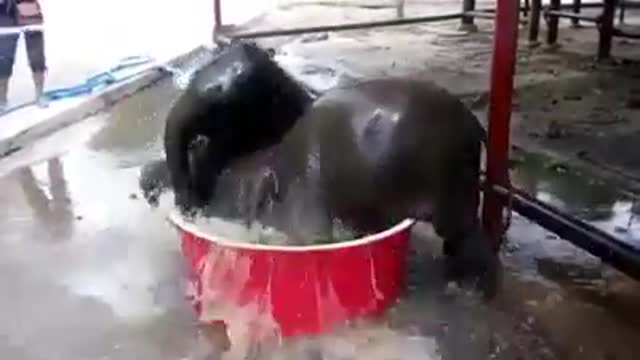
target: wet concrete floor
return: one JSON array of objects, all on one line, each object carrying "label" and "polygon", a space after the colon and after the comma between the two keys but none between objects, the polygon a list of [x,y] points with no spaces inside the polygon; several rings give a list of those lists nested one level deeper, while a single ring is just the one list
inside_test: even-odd
[{"label": "wet concrete floor", "polygon": [[[164,221],[165,207],[151,211],[138,195],[137,178],[140,165],[161,153],[160,136],[166,111],[176,93],[170,80],[118,104],[109,114],[101,114],[62,131],[0,161],[0,287],[0,359],[215,359],[218,352],[211,338],[202,335],[183,296],[182,260],[175,232]],[[381,323],[361,325],[319,339],[288,341],[280,348],[257,357],[268,358],[390,359],[631,359],[640,352],[640,308],[640,287],[581,251],[516,216],[503,255],[506,268],[502,293],[489,304],[447,288],[442,279],[439,246],[429,226],[421,224],[415,228],[408,294]],[[516,169],[516,181],[549,200],[555,202],[638,245],[639,222],[631,217],[632,201],[586,176],[528,157]],[[227,353],[223,358],[235,359],[244,354]]]},{"label": "wet concrete floor", "polygon": [[620,189],[610,182],[561,162],[550,159],[544,156],[526,152],[517,149],[513,154],[512,180],[516,186],[526,191],[530,194],[535,194],[538,199],[556,207],[613,235],[622,241],[634,247],[640,251],[640,195],[631,193]]}]

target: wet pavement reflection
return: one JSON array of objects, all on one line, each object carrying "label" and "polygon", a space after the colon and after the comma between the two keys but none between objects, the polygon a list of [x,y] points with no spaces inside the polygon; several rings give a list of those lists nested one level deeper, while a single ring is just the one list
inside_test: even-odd
[{"label": "wet pavement reflection", "polygon": [[18,174],[25,199],[33,211],[36,220],[41,224],[39,227],[49,230],[52,240],[63,240],[67,239],[71,236],[73,215],[62,164],[59,158],[54,158],[47,161],[47,172],[49,183],[49,189],[50,197],[38,183],[32,168],[28,167],[24,168],[18,170]]},{"label": "wet pavement reflection", "polygon": [[[501,294],[510,298],[520,297],[541,329],[555,337],[553,341],[561,356],[570,359],[602,358],[633,359],[638,349],[635,339],[640,335],[640,310],[637,305],[640,300],[640,284],[612,269],[587,253],[519,216],[515,215],[503,256],[506,266],[524,282],[509,281],[511,292]],[[515,151],[512,178],[515,185],[524,189],[538,198],[610,233],[621,241],[640,249],[640,220],[637,215],[638,197],[618,189],[612,184],[564,164],[557,163],[543,156]],[[597,329],[612,329],[603,332]]]},{"label": "wet pavement reflection", "polygon": [[640,197],[625,193],[611,184],[563,164],[560,164],[540,155],[535,155],[516,151],[512,177],[513,184],[525,190],[530,194],[534,194],[537,198],[561,209],[614,235],[622,241],[635,247],[640,250],[640,219],[637,212],[640,207]]},{"label": "wet pavement reflection", "polygon": [[[158,209],[150,209],[139,195],[137,178],[140,165],[161,155],[161,136],[164,116],[177,90],[167,81],[119,104],[111,111],[64,130],[0,163],[0,221],[0,287],[0,359],[215,359],[225,345],[214,333],[200,331],[188,303],[183,299],[183,265],[176,233],[164,220],[172,199],[164,197]],[[637,284],[603,266],[596,259],[516,216],[503,257],[506,267],[503,292],[489,305],[444,282],[438,241],[429,225],[419,224],[415,229],[407,295],[380,324],[361,324],[320,338],[291,341],[256,357],[260,359],[365,359],[548,359],[561,358],[600,359],[613,352],[617,359],[632,359],[640,350],[632,338],[640,336],[636,306],[640,291]],[[588,177],[551,167],[542,159],[525,159],[519,165],[513,175],[527,189],[611,230],[627,224],[628,242],[638,242],[638,221],[627,216],[639,207],[603,184],[589,181]],[[602,346],[586,342],[599,334],[603,324],[610,326]],[[223,359],[238,359],[244,354],[224,353]],[[594,353],[591,357],[578,351],[582,345]],[[554,309],[563,309],[562,314],[546,315]],[[554,356],[556,349],[571,356]]]},{"label": "wet pavement reflection", "polygon": [[[181,295],[182,263],[174,232],[166,223],[162,215],[151,211],[133,196],[137,191],[137,168],[123,169],[122,160],[118,153],[122,147],[122,134],[127,134],[132,124],[117,119],[118,111],[111,116],[100,116],[56,134],[56,140],[42,142],[20,154],[20,162],[29,164],[11,171],[0,180],[2,191],[0,201],[2,210],[0,246],[0,280],[3,295],[0,303],[0,358],[23,351],[18,359],[138,359],[142,358],[179,359],[189,354],[197,337],[191,313]],[[158,137],[160,117],[148,119],[148,107],[140,107],[140,100],[144,104],[145,96],[128,99],[125,103],[132,119],[146,117],[146,124],[138,127],[129,143],[142,144],[139,149],[146,149],[150,140]],[[40,162],[43,153],[48,153],[54,147],[56,156]],[[96,151],[91,148],[96,139],[108,144]],[[146,95],[159,102],[155,93]]]}]

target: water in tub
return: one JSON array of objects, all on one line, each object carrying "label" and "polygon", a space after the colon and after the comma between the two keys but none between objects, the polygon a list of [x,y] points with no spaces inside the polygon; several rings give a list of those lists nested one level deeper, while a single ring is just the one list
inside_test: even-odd
[{"label": "water in tub", "polygon": [[[224,180],[218,192],[220,196],[213,212],[222,216],[201,216],[192,221],[198,230],[206,234],[213,235],[227,240],[245,243],[286,246],[305,245],[316,245],[350,240],[357,237],[356,232],[342,224],[338,219],[332,219],[331,236],[323,225],[325,220],[323,212],[310,201],[305,201],[307,196],[294,189],[291,196],[282,203],[268,205],[254,220],[248,220],[247,212],[255,211],[258,200],[254,197],[248,197],[241,189],[236,191],[227,191]],[[237,185],[242,182],[232,182]]]},{"label": "water in tub", "polygon": [[295,235],[288,234],[284,231],[262,223],[258,220],[254,220],[250,224],[246,224],[243,220],[239,220],[216,217],[199,217],[193,222],[198,230],[206,234],[213,235],[222,239],[245,243],[286,246],[307,245],[317,245],[350,240],[356,238],[356,232],[346,227],[339,220],[334,220],[333,233],[332,238],[317,232],[313,233],[300,234],[299,232]]},{"label": "water in tub", "polygon": [[[310,187],[297,181],[292,184],[285,199],[277,202],[273,200],[273,195],[278,186],[278,178],[264,163],[268,163],[268,151],[263,156],[259,154],[248,160],[239,161],[220,175],[215,191],[214,202],[205,210],[206,216],[200,216],[192,221],[198,231],[227,240],[248,243],[271,245],[314,245],[351,240],[359,235],[337,219],[329,219],[316,200],[319,196],[309,191]],[[331,221],[330,231],[327,224]]]}]

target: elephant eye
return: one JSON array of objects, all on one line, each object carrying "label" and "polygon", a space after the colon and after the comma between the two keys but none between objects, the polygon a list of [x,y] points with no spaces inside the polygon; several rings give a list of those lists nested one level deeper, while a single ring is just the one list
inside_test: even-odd
[{"label": "elephant eye", "polygon": [[189,146],[189,150],[192,150],[201,149],[207,146],[210,142],[210,138],[204,135],[199,134],[190,142]]}]

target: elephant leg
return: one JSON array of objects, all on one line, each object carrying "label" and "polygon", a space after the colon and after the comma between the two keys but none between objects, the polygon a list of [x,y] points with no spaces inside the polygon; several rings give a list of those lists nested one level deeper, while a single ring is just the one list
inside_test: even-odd
[{"label": "elephant leg", "polygon": [[445,256],[452,257],[458,256],[463,250],[465,243],[477,230],[479,222],[477,213],[479,202],[479,188],[471,181],[460,178],[452,178],[440,187],[436,196],[436,200],[433,217],[433,223],[436,233],[444,239],[443,248],[443,253]]},{"label": "elephant leg", "polygon": [[479,245],[484,246],[489,244],[471,244],[482,240],[483,236],[477,236],[481,231],[479,224],[479,213],[480,182],[479,175],[480,154],[479,145],[477,151],[471,151],[464,153],[457,159],[449,159],[438,184],[433,219],[433,223],[436,233],[444,239],[443,252],[452,262],[453,275],[460,275],[477,267],[476,261],[481,260],[476,254]]},{"label": "elephant leg", "polygon": [[189,168],[190,180],[188,198],[189,205],[194,207],[199,210],[203,210],[212,203],[214,196],[220,172],[220,170],[217,166],[219,163],[219,156],[214,148],[207,144],[195,146],[190,152],[189,157],[190,164]]},{"label": "elephant leg", "polygon": [[443,252],[447,257],[447,276],[454,280],[461,280],[465,283],[470,283],[473,288],[480,291],[487,298],[493,297],[497,292],[500,280],[500,266],[499,259],[481,228],[478,215],[480,190],[479,183],[479,177],[470,171],[464,171],[457,177],[451,177],[438,193],[437,197],[433,223],[437,234],[444,239]]},{"label": "elephant leg", "polygon": [[246,224],[249,228],[256,220],[264,218],[265,212],[270,212],[273,208],[273,202],[278,190],[277,180],[272,172],[267,172],[258,175],[253,179],[246,182],[244,191],[246,206]]}]

